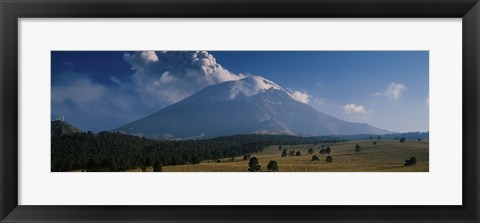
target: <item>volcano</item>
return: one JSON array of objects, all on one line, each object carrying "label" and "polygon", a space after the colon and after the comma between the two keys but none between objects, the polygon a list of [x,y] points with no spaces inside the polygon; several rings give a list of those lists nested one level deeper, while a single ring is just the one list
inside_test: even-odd
[{"label": "volcano", "polygon": [[392,133],[364,123],[347,122],[318,111],[308,105],[294,99],[292,95],[280,86],[271,81],[259,76],[249,76],[242,79],[225,82],[207,87],[192,95],[155,113],[125,125],[114,130],[127,134],[159,139],[184,139],[207,138],[239,134],[282,134],[306,136],[373,134],[378,135]]}]

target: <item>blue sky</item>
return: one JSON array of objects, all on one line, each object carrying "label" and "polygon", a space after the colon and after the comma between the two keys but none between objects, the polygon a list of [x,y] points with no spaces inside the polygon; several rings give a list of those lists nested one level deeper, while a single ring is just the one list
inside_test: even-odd
[{"label": "blue sky", "polygon": [[83,130],[101,131],[110,130],[155,112],[190,95],[207,86],[240,78],[246,75],[258,75],[273,81],[289,91],[301,101],[318,110],[344,120],[358,122],[364,122],[380,128],[399,132],[428,130],[428,96],[429,56],[428,51],[237,51],[182,52],[170,53],[149,51],[141,52],[113,51],[52,51],[52,119],[64,114],[66,121]]}]

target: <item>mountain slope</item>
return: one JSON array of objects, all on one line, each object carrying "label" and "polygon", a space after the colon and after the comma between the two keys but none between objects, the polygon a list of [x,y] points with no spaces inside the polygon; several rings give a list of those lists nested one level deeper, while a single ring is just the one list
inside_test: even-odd
[{"label": "mountain slope", "polygon": [[56,120],[51,122],[51,136],[58,136],[74,134],[75,133],[80,132],[80,130],[74,127],[68,123],[64,121],[58,120]]},{"label": "mountain slope", "polygon": [[323,135],[381,134],[386,134],[388,132],[363,123],[355,123],[343,121],[315,110],[307,105],[297,101],[284,89],[271,81],[257,76],[252,76],[239,80],[225,82],[208,87],[185,99],[161,110],[151,115],[133,122],[114,130],[126,133],[153,138],[184,138],[213,137],[227,135],[255,133],[264,134],[284,134],[318,136]]}]

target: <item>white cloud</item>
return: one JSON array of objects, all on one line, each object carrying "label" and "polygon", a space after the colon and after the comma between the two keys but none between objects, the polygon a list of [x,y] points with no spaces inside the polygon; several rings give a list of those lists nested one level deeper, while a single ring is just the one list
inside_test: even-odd
[{"label": "white cloud", "polygon": [[392,81],[385,91],[385,97],[386,95],[389,99],[396,100],[401,97],[402,93],[408,89],[402,84],[400,84],[393,82]]},{"label": "white cloud", "polygon": [[359,105],[352,103],[353,104],[348,104],[344,106],[344,112],[347,113],[361,113],[366,114],[367,112],[364,106],[360,105]]},{"label": "white cloud", "polygon": [[173,75],[170,75],[168,71],[166,72],[164,72],[161,76],[159,80],[161,82],[159,83],[166,84],[170,83],[177,80],[176,79]]},{"label": "white cloud", "polygon": [[302,103],[307,104],[309,103],[312,96],[310,95],[305,91],[304,92],[292,90],[293,89],[287,89],[289,95],[294,99]]},{"label": "white cloud", "polygon": [[169,52],[165,51],[159,52],[145,51],[132,54],[124,53],[124,60],[131,64],[132,68],[135,72],[132,76],[131,88],[136,89],[144,102],[149,105],[159,108],[177,102],[206,87],[212,85],[231,80],[236,80],[245,77],[243,74],[234,74],[223,68],[212,55],[205,51],[177,51]]},{"label": "white cloud", "polygon": [[154,62],[158,61],[158,58],[155,52],[156,51],[144,51],[140,53],[141,58],[145,61],[148,62]]},{"label": "white cloud", "polygon": [[405,85],[399,83],[392,82],[386,87],[387,88],[371,95],[376,96],[384,96],[388,98],[390,100],[398,100],[407,89]]}]

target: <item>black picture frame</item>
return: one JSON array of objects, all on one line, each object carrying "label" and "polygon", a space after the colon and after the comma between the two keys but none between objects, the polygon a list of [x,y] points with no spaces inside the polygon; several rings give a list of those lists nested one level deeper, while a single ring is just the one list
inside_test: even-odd
[{"label": "black picture frame", "polygon": [[[0,50],[0,101],[1,107],[0,124],[0,222],[473,222],[479,222],[479,136],[479,76],[480,6],[477,0],[256,0],[121,0],[116,1],[102,0],[98,1],[92,0],[0,0]],[[95,18],[173,17],[202,17],[221,18],[234,17],[267,18],[323,17],[374,18],[462,18],[463,70],[462,78],[463,110],[463,205],[459,206],[272,206],[26,206],[18,205],[18,79],[17,73],[18,55],[18,18],[74,18],[76,17]]]}]

